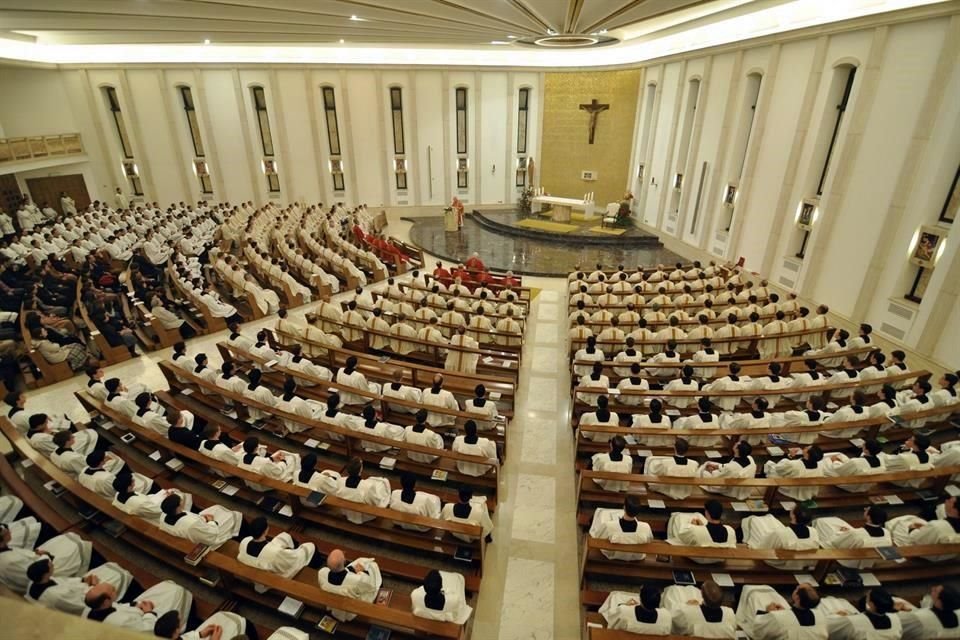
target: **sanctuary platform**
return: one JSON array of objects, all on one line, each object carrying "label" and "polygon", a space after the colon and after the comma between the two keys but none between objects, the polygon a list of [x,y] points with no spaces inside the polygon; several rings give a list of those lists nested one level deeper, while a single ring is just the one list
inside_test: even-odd
[{"label": "sanctuary platform", "polygon": [[677,262],[681,258],[663,247],[657,237],[634,228],[606,228],[600,231],[600,219],[585,220],[575,215],[570,223],[555,223],[545,217],[531,216],[524,217],[519,212],[473,210],[466,215],[463,229],[458,232],[445,232],[442,216],[404,218],[414,224],[409,234],[412,243],[432,254],[449,261],[463,261],[476,251],[488,267],[532,276],[566,276],[572,264],[592,265],[596,263],[633,265]]}]

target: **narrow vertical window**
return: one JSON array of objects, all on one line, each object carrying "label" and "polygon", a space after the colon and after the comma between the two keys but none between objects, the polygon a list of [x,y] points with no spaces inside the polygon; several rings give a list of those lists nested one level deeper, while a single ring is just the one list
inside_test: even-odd
[{"label": "narrow vertical window", "polygon": [[204,147],[191,88],[186,86],[180,86],[179,92],[186,119],[187,127],[191,140],[194,152],[194,159],[193,166],[203,194],[209,194],[213,192],[212,185],[205,157]]},{"label": "narrow vertical window", "polygon": [[262,168],[267,181],[269,192],[274,193],[280,192],[280,185],[274,153],[274,147],[264,89],[254,85],[251,89],[263,153]]},{"label": "narrow vertical window", "polygon": [[403,124],[403,114],[402,91],[401,87],[390,87],[390,105],[393,137],[395,182],[397,190],[402,191],[407,189],[407,182],[404,133]]},{"label": "narrow vertical window", "polygon": [[334,87],[322,87],[323,104],[329,151],[331,156],[330,167],[335,191],[343,191],[345,187],[339,135],[338,121]]},{"label": "narrow vertical window", "polygon": [[816,192],[818,196],[822,194],[828,171],[845,112],[847,108],[852,90],[856,74],[856,67],[848,67],[842,94],[836,108],[836,115],[834,121],[831,136],[827,148]]},{"label": "narrow vertical window", "polygon": [[458,156],[463,156],[457,158],[457,186],[461,189],[467,188],[468,184],[468,158],[466,157],[468,146],[467,113],[467,88],[459,87],[455,91],[456,135],[456,146]]},{"label": "narrow vertical window", "polygon": [[[752,73],[747,76],[744,99],[740,116],[740,126],[737,138],[735,142],[735,152],[734,180],[739,190],[744,190],[744,171],[752,135],[762,82],[762,75],[758,73]],[[733,223],[735,207],[731,206],[727,208],[729,215],[725,230],[729,231]]]},{"label": "narrow vertical window", "polygon": [[122,165],[124,174],[128,181],[131,189],[135,195],[143,195],[142,185],[139,175],[139,170],[135,161],[132,146],[130,142],[118,96],[114,87],[106,86],[103,90],[106,105],[112,119],[123,161]]},{"label": "narrow vertical window", "polygon": [[520,88],[518,96],[517,139],[516,149],[517,153],[515,187],[526,187],[528,171],[527,144],[527,136],[530,88]]}]

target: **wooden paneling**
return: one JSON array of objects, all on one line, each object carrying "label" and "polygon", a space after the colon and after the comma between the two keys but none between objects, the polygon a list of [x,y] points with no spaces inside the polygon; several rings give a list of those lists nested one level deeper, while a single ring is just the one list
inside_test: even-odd
[{"label": "wooden paneling", "polygon": [[27,187],[34,202],[41,206],[45,202],[62,214],[60,203],[61,192],[65,192],[74,199],[78,212],[88,207],[90,203],[90,198],[82,174],[64,175],[26,179]]},{"label": "wooden paneling", "polygon": [[0,175],[0,207],[12,215],[17,211],[21,196],[20,190],[14,175],[10,174]]}]

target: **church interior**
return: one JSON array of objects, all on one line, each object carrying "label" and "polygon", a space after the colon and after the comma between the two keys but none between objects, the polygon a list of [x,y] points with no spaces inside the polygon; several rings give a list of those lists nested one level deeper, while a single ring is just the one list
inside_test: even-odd
[{"label": "church interior", "polygon": [[960,637],[960,236],[950,234],[960,203],[960,0],[0,0],[0,615],[3,639],[398,640],[928,640]]}]

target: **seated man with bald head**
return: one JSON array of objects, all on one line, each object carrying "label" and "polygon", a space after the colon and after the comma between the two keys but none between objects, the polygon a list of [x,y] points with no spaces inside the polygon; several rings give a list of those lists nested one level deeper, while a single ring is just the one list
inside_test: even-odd
[{"label": "seated man with bald head", "polygon": [[729,607],[722,606],[723,593],[720,587],[712,580],[706,580],[700,588],[690,585],[671,585],[664,590],[661,605],[671,613],[672,621],[672,630],[674,634],[709,638],[735,639],[737,625],[734,611]]},{"label": "seated man with bald head", "polygon": [[[327,559],[327,565],[318,571],[318,583],[323,590],[342,596],[373,603],[382,584],[382,578],[376,560],[369,558],[359,558],[347,564],[343,550],[333,549]],[[355,618],[356,614],[334,609],[331,609],[332,615],[342,621],[349,621]]]}]

